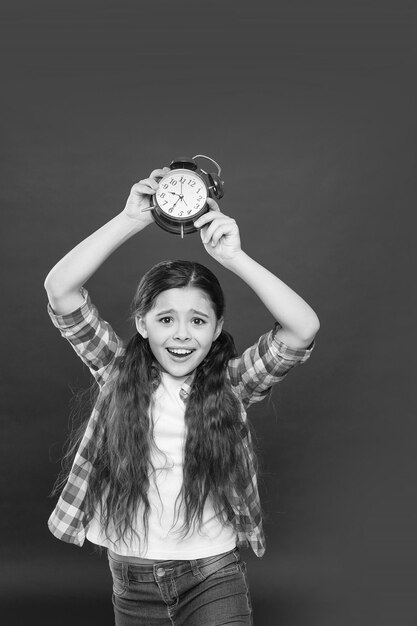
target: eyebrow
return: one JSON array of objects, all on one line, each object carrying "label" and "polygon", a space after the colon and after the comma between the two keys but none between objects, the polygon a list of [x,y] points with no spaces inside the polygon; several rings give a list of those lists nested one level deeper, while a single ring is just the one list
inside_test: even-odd
[{"label": "eyebrow", "polygon": [[[196,309],[191,309],[189,312],[206,318],[209,319],[209,315],[201,311],[195,310]],[[156,314],[157,316],[162,315],[175,313],[176,311],[173,309],[168,309],[170,310],[165,310],[156,312]]]}]

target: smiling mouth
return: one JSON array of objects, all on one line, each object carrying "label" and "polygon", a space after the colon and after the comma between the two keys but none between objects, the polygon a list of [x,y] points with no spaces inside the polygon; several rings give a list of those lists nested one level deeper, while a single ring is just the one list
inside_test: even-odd
[{"label": "smiling mouth", "polygon": [[181,348],[175,349],[171,348],[167,348],[168,353],[172,355],[177,357],[184,358],[190,355],[194,352],[194,349],[179,349]]}]

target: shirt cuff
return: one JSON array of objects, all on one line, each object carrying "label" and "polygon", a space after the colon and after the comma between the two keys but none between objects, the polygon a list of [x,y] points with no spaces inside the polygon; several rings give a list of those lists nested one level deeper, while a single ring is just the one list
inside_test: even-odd
[{"label": "shirt cuff", "polygon": [[56,314],[48,302],[47,309],[48,313],[54,325],[58,328],[69,328],[80,323],[85,319],[92,307],[91,300],[87,290],[84,287],[80,287],[80,292],[84,299],[84,303],[74,311],[63,315]]},{"label": "shirt cuff", "polygon": [[283,359],[295,362],[302,363],[308,360],[315,346],[314,339],[308,347],[304,348],[293,348],[287,345],[283,342],[277,338],[276,334],[282,327],[277,321],[273,328],[272,332],[273,334],[272,345],[274,348]]}]

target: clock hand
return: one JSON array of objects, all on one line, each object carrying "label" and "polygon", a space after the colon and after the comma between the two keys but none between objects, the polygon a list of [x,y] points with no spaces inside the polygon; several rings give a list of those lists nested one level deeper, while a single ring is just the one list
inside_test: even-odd
[{"label": "clock hand", "polygon": [[189,205],[185,202],[184,197],[182,194],[182,182],[181,184],[181,194],[178,194],[175,192],[170,191],[169,193],[173,195],[177,195],[178,196],[178,200],[174,203],[173,207],[175,207],[176,204],[180,199],[184,201],[187,206]]}]

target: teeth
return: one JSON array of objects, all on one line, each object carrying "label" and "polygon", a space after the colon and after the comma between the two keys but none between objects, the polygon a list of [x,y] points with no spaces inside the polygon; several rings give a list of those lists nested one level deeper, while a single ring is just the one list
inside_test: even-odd
[{"label": "teeth", "polygon": [[183,356],[188,355],[192,353],[192,350],[182,349],[168,349],[169,352],[176,355]]}]

